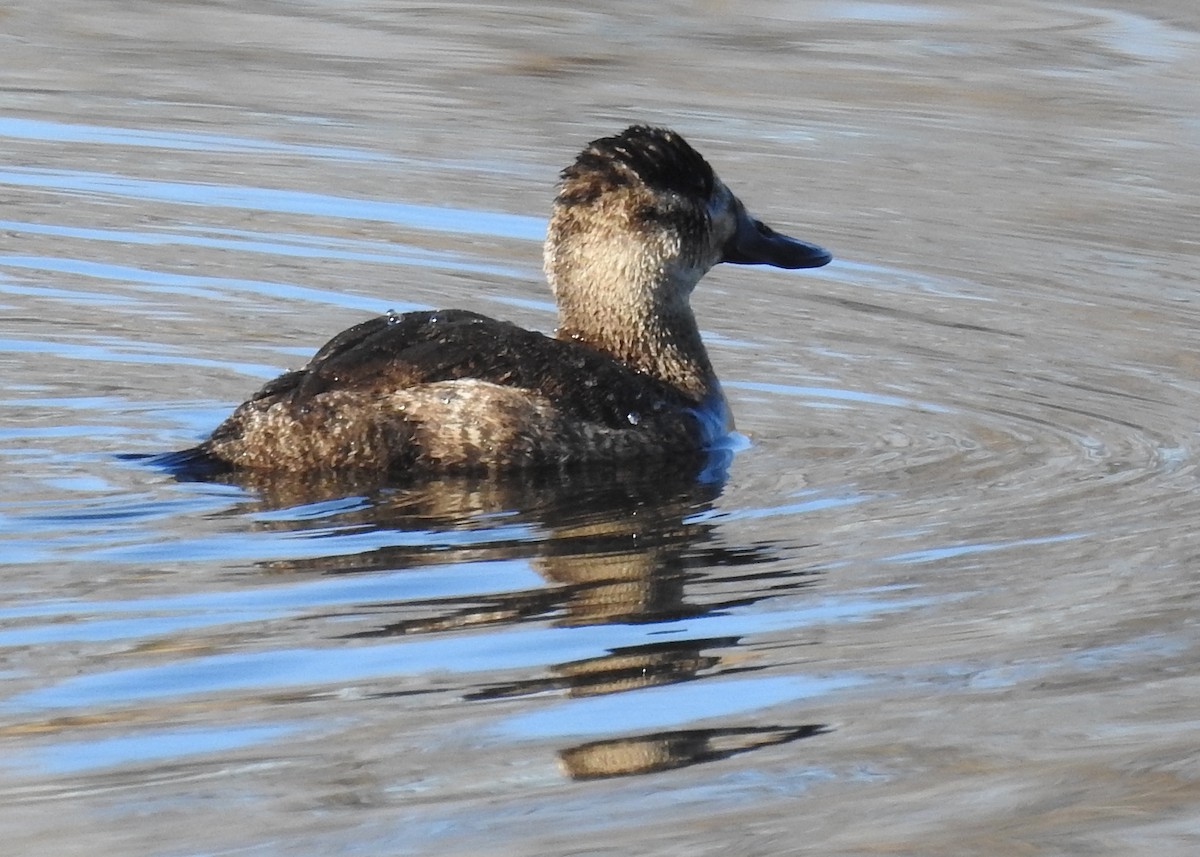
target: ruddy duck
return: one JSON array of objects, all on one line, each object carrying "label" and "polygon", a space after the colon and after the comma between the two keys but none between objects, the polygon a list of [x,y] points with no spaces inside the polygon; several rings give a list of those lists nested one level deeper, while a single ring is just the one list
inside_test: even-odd
[{"label": "ruddy duck", "polygon": [[695,284],[717,263],[766,264],[789,269],[824,266],[832,258],[825,249],[779,234],[752,217],[684,138],[667,129],[635,126],[590,143],[562,175],[545,242],[544,267],[558,306],[559,326],[553,338],[465,310],[391,313],[363,322],[335,336],[301,369],[280,375],[240,406],[188,457],[222,468],[267,471],[362,470],[397,473],[492,472],[530,468],[560,468],[682,456],[711,447],[733,427],[724,399],[688,301]]}]

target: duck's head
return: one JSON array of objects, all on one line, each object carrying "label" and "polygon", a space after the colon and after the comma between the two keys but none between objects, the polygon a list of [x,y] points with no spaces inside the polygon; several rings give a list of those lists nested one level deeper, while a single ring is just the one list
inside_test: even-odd
[{"label": "duck's head", "polygon": [[[831,261],[831,254],[819,246],[782,235],[749,214],[739,199],[723,184],[703,157],[673,130],[634,125],[619,134],[593,141],[563,173],[546,242],[546,269],[556,296],[563,285],[563,265],[611,268],[621,259],[620,268],[652,266],[672,274],[677,286],[692,287],[716,263],[763,264],[789,269],[819,267]],[[576,286],[577,276],[565,278]]]},{"label": "duck's head", "polygon": [[[545,244],[545,270],[560,311],[560,333],[582,340],[639,364],[638,348],[651,348],[696,329],[687,298],[700,278],[717,263],[762,264],[791,269],[825,266],[833,257],[823,248],[776,232],[749,214],[739,199],[723,184],[706,161],[678,133],[665,129],[633,125],[617,135],[594,140],[562,174]],[[700,359],[708,365],[695,333]]]}]

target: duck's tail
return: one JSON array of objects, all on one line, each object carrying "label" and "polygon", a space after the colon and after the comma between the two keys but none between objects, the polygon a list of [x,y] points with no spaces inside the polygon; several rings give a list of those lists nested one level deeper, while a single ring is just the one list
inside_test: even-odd
[{"label": "duck's tail", "polygon": [[229,463],[213,455],[207,448],[207,444],[202,444],[197,446],[182,450],[150,455],[133,454],[119,456],[125,460],[136,461],[141,464],[166,471],[183,481],[205,481],[230,472],[232,469]]}]

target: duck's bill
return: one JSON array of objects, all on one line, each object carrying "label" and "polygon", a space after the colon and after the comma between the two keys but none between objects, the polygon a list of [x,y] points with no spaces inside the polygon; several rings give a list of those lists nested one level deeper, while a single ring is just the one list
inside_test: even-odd
[{"label": "duck's bill", "polygon": [[722,261],[737,264],[764,264],[787,269],[812,268],[828,264],[832,259],[832,254],[820,246],[799,240],[776,232],[761,222],[744,214],[739,220],[738,230],[727,243]]}]

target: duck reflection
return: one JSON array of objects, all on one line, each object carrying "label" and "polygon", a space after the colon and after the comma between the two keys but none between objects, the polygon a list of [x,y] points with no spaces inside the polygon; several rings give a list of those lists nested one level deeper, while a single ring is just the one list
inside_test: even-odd
[{"label": "duck reflection", "polygon": [[634,737],[590,742],[560,751],[559,758],[564,769],[573,779],[591,779],[652,773],[679,768],[698,763],[717,760],[764,747],[780,745],[826,732],[827,728],[817,723],[795,727],[755,727],[683,730],[656,733]]},{"label": "duck reflection", "polygon": [[[257,495],[237,513],[294,510],[299,506],[337,502],[337,528],[432,533],[415,544],[391,545],[351,555],[270,562],[263,565],[274,573],[305,571],[338,574],[492,560],[522,560],[551,585],[530,590],[385,605],[394,619],[344,637],[397,637],[536,621],[568,626],[661,622],[709,614],[810,584],[810,574],[771,570],[771,585],[764,586],[755,567],[778,558],[772,544],[731,547],[721,544],[714,504],[724,487],[725,454],[674,465],[641,469],[524,475],[521,479],[498,480],[445,477],[408,485],[355,485],[309,474],[301,480],[262,474],[242,475],[238,481]],[[724,675],[743,669],[720,654],[739,645],[736,636],[666,641],[613,649],[602,656],[552,665],[535,677],[491,682],[465,691],[468,701],[509,699],[550,692],[576,697],[595,696],[688,681],[717,669]],[[669,731],[582,744],[559,751],[562,764],[571,777],[589,778],[658,771],[714,760],[819,733],[821,725]],[[313,525],[303,515],[259,515],[259,526],[291,529]],[[688,600],[689,582],[704,593],[697,603]],[[330,526],[330,515],[321,515],[320,527]]]},{"label": "duck reflection", "polygon": [[521,592],[482,595],[468,605],[461,599],[397,605],[404,617],[353,636],[396,636],[511,623],[532,618],[573,626],[623,622],[642,623],[684,618],[744,602],[742,598],[695,606],[686,602],[685,584],[690,574],[754,566],[777,557],[772,544],[728,547],[718,541],[719,516],[710,513],[723,488],[729,452],[719,452],[687,461],[649,465],[637,470],[592,468],[574,472],[530,472],[509,480],[448,476],[406,484],[349,482],[329,474],[224,473],[220,479],[252,491],[253,498],[230,509],[226,515],[255,518],[255,527],[277,531],[317,530],[361,534],[376,530],[415,534],[413,539],[356,552],[262,562],[259,566],[270,572],[341,574],[502,560],[523,560],[552,586]]}]

